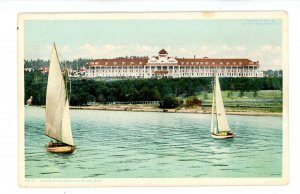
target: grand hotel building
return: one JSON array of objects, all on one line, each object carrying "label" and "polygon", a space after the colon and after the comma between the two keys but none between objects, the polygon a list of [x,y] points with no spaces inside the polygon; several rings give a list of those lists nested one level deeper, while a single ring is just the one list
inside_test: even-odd
[{"label": "grand hotel building", "polygon": [[170,78],[189,77],[211,77],[216,69],[218,69],[219,76],[224,77],[263,77],[263,72],[259,71],[259,62],[252,61],[248,59],[218,58],[210,58],[206,57],[202,58],[176,58],[168,56],[168,52],[163,49],[159,51],[158,56],[154,56],[150,58],[146,57],[131,57],[108,59],[96,59],[86,64],[86,77],[115,78],[159,78],[166,77]]}]

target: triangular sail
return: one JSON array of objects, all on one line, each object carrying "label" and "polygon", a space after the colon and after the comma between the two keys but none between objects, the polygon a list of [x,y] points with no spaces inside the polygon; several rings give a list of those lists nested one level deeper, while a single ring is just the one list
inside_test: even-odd
[{"label": "triangular sail", "polygon": [[71,127],[70,120],[70,115],[66,89],[65,81],[63,77],[55,45],[52,50],[50,63],[48,75],[48,79],[46,101],[46,117],[45,124],[46,122],[45,131],[45,135],[46,135],[69,145],[74,145],[72,137]]},{"label": "triangular sail", "polygon": [[230,130],[226,116],[223,102],[220,85],[219,80],[218,74],[216,71],[215,80],[215,92],[216,108],[217,118],[218,132],[225,131],[230,131]]}]

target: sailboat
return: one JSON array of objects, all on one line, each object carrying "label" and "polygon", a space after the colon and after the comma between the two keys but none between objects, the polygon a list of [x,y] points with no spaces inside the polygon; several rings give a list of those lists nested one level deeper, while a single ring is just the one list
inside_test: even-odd
[{"label": "sailboat", "polygon": [[[218,74],[217,70],[215,73],[213,84],[213,96],[212,103],[211,122],[211,136],[214,138],[219,139],[232,138],[236,135],[230,130],[227,119],[225,111],[222,97]],[[216,127],[214,123],[214,122],[214,118],[216,118]],[[215,115],[214,109],[216,109],[216,113]]]},{"label": "sailboat", "polygon": [[57,141],[56,142],[50,141],[48,145],[45,146],[48,152],[61,153],[71,153],[75,150],[75,146],[72,135],[71,126],[69,105],[68,94],[66,85],[68,77],[67,69],[68,68],[64,67],[64,72],[62,72],[61,67],[58,56],[57,49],[54,43],[52,51],[49,68],[46,99],[45,130],[45,135]]}]

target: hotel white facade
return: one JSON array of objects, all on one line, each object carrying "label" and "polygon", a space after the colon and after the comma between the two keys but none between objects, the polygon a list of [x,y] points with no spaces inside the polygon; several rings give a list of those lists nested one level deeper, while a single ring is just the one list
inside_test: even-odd
[{"label": "hotel white facade", "polygon": [[86,77],[95,78],[97,77],[102,78],[159,78],[166,77],[170,78],[191,77],[211,77],[217,68],[220,77],[263,77],[263,73],[259,69],[259,61],[254,62],[248,59],[242,59],[210,58],[206,57],[202,58],[179,58],[169,57],[167,52],[163,48],[158,54],[158,56],[154,56],[150,58],[146,57],[138,57],[107,59],[96,59],[86,64]]}]

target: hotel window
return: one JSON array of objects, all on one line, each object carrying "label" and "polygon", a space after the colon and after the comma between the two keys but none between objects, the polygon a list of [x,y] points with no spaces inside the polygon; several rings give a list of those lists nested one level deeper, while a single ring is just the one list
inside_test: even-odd
[{"label": "hotel window", "polygon": [[100,64],[98,63],[100,62],[95,62],[96,65]]},{"label": "hotel window", "polygon": [[196,65],[199,65],[199,62],[196,62]]},{"label": "hotel window", "polygon": [[191,62],[192,66],[194,63],[195,62]]},{"label": "hotel window", "polygon": [[134,62],[130,62],[130,65],[134,65]]},{"label": "hotel window", "polygon": [[186,62],[187,66],[189,63],[190,62]]},{"label": "hotel window", "polygon": [[122,62],[122,65],[126,64],[124,63],[126,62]]},{"label": "hotel window", "polygon": [[199,63],[203,65],[205,63],[203,62]]},{"label": "hotel window", "polygon": [[226,62],[226,65],[229,65],[229,62]]},{"label": "hotel window", "polygon": [[140,66],[142,63],[143,62],[139,62]]},{"label": "hotel window", "polygon": [[117,65],[117,62],[113,62],[113,65]]},{"label": "hotel window", "polygon": [[105,62],[105,65],[108,65],[108,62]]},{"label": "hotel window", "polygon": [[233,62],[233,65],[236,65],[236,62]]},{"label": "hotel window", "polygon": [[206,66],[208,63],[209,62],[205,62]]},{"label": "hotel window", "polygon": [[224,62],[220,62],[220,65],[224,64],[222,63]]},{"label": "hotel window", "polygon": [[239,62],[239,65],[242,65],[242,62]]},{"label": "hotel window", "polygon": [[212,65],[215,65],[215,62],[212,62]]},{"label": "hotel window", "polygon": [[181,62],[182,66],[184,63],[185,62]]}]

